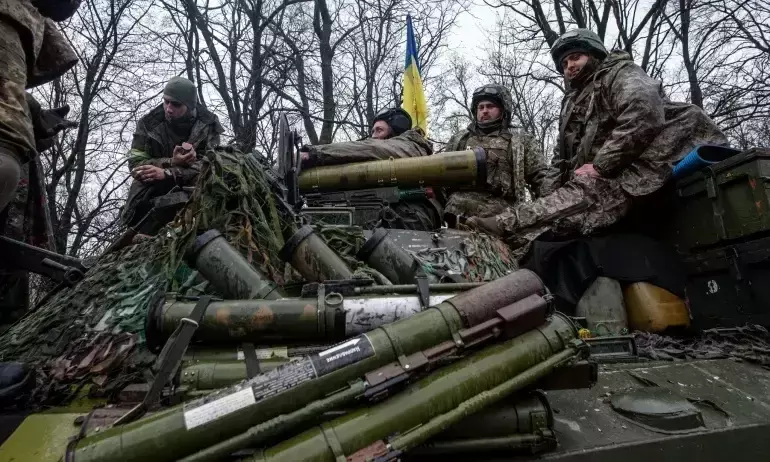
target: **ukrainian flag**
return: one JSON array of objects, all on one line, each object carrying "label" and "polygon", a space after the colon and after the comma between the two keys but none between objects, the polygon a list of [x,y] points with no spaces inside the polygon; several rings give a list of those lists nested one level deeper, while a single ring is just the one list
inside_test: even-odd
[{"label": "ukrainian flag", "polygon": [[405,70],[403,80],[402,108],[411,115],[413,124],[413,128],[418,127],[422,129],[427,137],[427,124],[428,108],[420,73],[420,68],[417,49],[417,45],[414,37],[411,16],[407,15],[407,36],[406,51]]}]

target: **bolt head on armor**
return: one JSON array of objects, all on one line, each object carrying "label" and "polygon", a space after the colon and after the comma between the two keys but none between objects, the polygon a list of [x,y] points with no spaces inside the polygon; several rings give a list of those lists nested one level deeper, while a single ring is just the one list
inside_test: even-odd
[{"label": "bolt head on armor", "polygon": [[562,61],[568,54],[579,51],[584,52],[599,59],[605,59],[609,54],[600,37],[595,33],[587,29],[575,29],[566,32],[556,41],[551,49],[551,55],[558,72],[563,74]]}]

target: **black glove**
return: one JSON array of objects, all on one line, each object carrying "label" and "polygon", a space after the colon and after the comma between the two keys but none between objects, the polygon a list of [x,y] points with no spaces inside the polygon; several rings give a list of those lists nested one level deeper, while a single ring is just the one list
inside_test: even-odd
[{"label": "black glove", "polygon": [[69,104],[56,108],[43,110],[38,101],[27,92],[27,101],[30,111],[37,151],[42,152],[52,147],[56,136],[63,130],[70,128],[75,128],[79,125],[75,122],[64,119],[70,110]]}]

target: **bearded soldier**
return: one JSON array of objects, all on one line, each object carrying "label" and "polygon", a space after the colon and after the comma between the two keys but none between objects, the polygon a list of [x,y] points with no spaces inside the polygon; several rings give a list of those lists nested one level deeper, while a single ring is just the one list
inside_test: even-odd
[{"label": "bearded soldier", "polygon": [[152,200],[167,193],[176,186],[194,186],[201,168],[202,157],[208,149],[212,149],[220,144],[220,136],[224,131],[216,115],[197,103],[197,89],[191,80],[180,77],[174,77],[165,85],[162,104],[138,121],[134,135],[128,161],[134,181],[131,186],[127,202],[122,214],[122,220],[126,226],[133,226],[152,209]]},{"label": "bearded soldier", "polygon": [[[302,169],[319,166],[336,165],[384,159],[428,156],[432,154],[432,147],[419,128],[413,130],[411,116],[402,108],[389,108],[380,111],[374,117],[371,128],[371,137],[365,140],[335,143],[323,145],[307,146],[302,147]],[[437,230],[441,225],[441,207],[435,199],[427,197],[423,198],[412,198],[391,204],[385,209],[377,226],[426,231]]]},{"label": "bearded soldier", "polygon": [[472,190],[461,189],[449,191],[449,198],[445,210],[448,222],[453,225],[458,217],[468,217],[472,216],[487,217],[500,213],[508,206],[524,199],[527,186],[534,197],[539,197],[548,193],[550,189],[546,185],[546,167],[541,148],[535,139],[519,130],[511,127],[512,99],[507,89],[500,85],[486,85],[474,90],[471,107],[475,120],[467,128],[451,138],[446,148],[448,152],[482,147],[487,153],[487,184]]},{"label": "bearded soldier", "polygon": [[562,185],[554,193],[528,204],[519,204],[494,217],[470,219],[467,225],[509,238],[510,244],[522,254],[533,239],[549,230],[556,235],[578,234],[586,236],[615,223],[625,216],[633,205],[659,190],[671,178],[672,166],[696,146],[704,144],[727,145],[726,137],[700,108],[691,104],[669,102],[664,95],[661,82],[652,79],[623,51],[608,53],[599,37],[589,30],[577,29],[564,34],[554,44],[551,53],[557,70],[564,75],[567,91],[562,104],[558,152],[550,172],[555,185]]}]

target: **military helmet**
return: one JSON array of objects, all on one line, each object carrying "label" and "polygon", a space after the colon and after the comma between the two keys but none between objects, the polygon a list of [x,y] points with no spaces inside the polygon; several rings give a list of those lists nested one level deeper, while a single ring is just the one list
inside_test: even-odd
[{"label": "military helmet", "polygon": [[512,111],[513,102],[510,92],[504,86],[496,84],[488,84],[478,88],[473,92],[471,109],[475,117],[478,104],[482,101],[487,100],[492,101],[499,105],[503,112],[503,118],[510,120],[510,115]]},{"label": "military helmet", "polygon": [[388,108],[381,110],[377,113],[372,121],[372,125],[369,129],[373,129],[374,123],[380,120],[385,121],[391,128],[396,136],[401,134],[412,128],[412,120],[410,115],[404,109],[396,107],[397,108]]},{"label": "military helmet", "polygon": [[563,73],[561,62],[568,54],[578,51],[582,51],[600,59],[607,58],[608,52],[599,36],[595,33],[587,29],[575,29],[566,32],[558,38],[551,49],[551,55],[555,64],[556,68],[559,73]]}]

